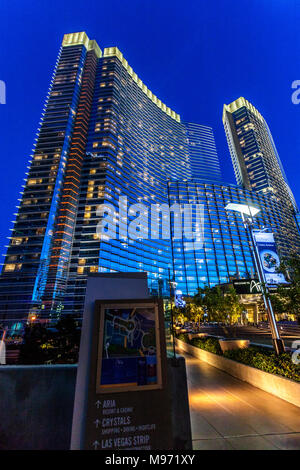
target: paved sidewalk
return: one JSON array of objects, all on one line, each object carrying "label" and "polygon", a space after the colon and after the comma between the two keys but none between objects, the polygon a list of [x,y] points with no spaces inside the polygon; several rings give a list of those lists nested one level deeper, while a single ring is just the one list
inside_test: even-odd
[{"label": "paved sidewalk", "polygon": [[237,379],[210,365],[184,353],[186,359],[192,429],[193,448],[204,450],[276,450],[300,450],[300,408],[293,405]]}]

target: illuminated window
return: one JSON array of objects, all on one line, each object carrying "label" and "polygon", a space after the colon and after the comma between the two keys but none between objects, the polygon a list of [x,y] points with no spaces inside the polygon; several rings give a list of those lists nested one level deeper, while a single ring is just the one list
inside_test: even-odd
[{"label": "illuminated window", "polygon": [[22,244],[23,240],[23,238],[13,238],[12,241],[12,245],[18,245]]},{"label": "illuminated window", "polygon": [[23,264],[6,264],[4,268],[4,271],[7,272],[19,271],[21,269],[22,265]]},{"label": "illuminated window", "polygon": [[40,178],[38,179],[29,179],[28,181],[28,185],[42,184],[40,183],[42,183],[42,179]]},{"label": "illuminated window", "polygon": [[91,206],[86,206],[84,216],[85,219],[89,219],[91,216]]},{"label": "illuminated window", "polygon": [[15,270],[15,264],[6,264],[4,268],[4,271],[7,272],[11,272]]}]

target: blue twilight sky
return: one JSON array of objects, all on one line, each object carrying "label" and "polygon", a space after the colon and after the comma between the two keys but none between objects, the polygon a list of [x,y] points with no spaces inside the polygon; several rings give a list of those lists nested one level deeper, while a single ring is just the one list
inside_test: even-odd
[{"label": "blue twilight sky", "polygon": [[181,115],[182,119],[213,126],[224,178],[229,182],[234,182],[233,172],[222,124],[222,106],[243,95],[258,108],[268,123],[292,189],[300,204],[299,172],[300,168],[300,105],[293,105],[291,99],[291,83],[300,78],[299,60],[300,54],[300,0],[77,0],[1,0],[0,9],[0,80],[5,80],[7,92],[7,105],[0,105],[0,149],[1,161],[0,184],[0,252],[2,252],[14,218],[15,207],[46,95],[63,34],[85,30],[91,39],[96,39],[100,47],[118,46],[134,70],[161,100]]}]

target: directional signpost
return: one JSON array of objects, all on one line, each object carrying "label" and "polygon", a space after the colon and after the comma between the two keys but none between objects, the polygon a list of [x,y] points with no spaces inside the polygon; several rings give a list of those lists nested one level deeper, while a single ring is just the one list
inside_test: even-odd
[{"label": "directional signpost", "polygon": [[[152,299],[145,295],[141,298],[124,298],[125,292],[134,292],[142,294],[143,289],[139,289],[139,275],[127,277],[121,273],[120,278],[116,276],[109,279],[114,286],[115,298],[95,300],[85,310],[86,320],[83,325],[73,420],[71,449],[102,450],[162,450],[173,449],[172,434],[170,393],[167,386],[167,367],[164,328],[163,307],[160,299]],[[99,290],[95,288],[94,282],[93,296],[99,296],[99,291],[104,292],[103,285],[104,279],[99,277]],[[110,285],[107,295],[112,292]],[[127,282],[127,290],[123,282]]]}]

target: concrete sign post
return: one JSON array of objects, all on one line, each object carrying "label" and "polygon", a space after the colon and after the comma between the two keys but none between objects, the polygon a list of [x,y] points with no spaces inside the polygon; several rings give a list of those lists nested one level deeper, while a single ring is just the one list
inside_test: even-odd
[{"label": "concrete sign post", "polygon": [[73,419],[71,449],[100,450],[158,450],[173,449],[170,396],[167,385],[167,369],[162,302],[158,299],[152,299],[147,294],[147,277],[142,273],[116,273],[111,275],[93,277],[89,279],[84,314]]}]

